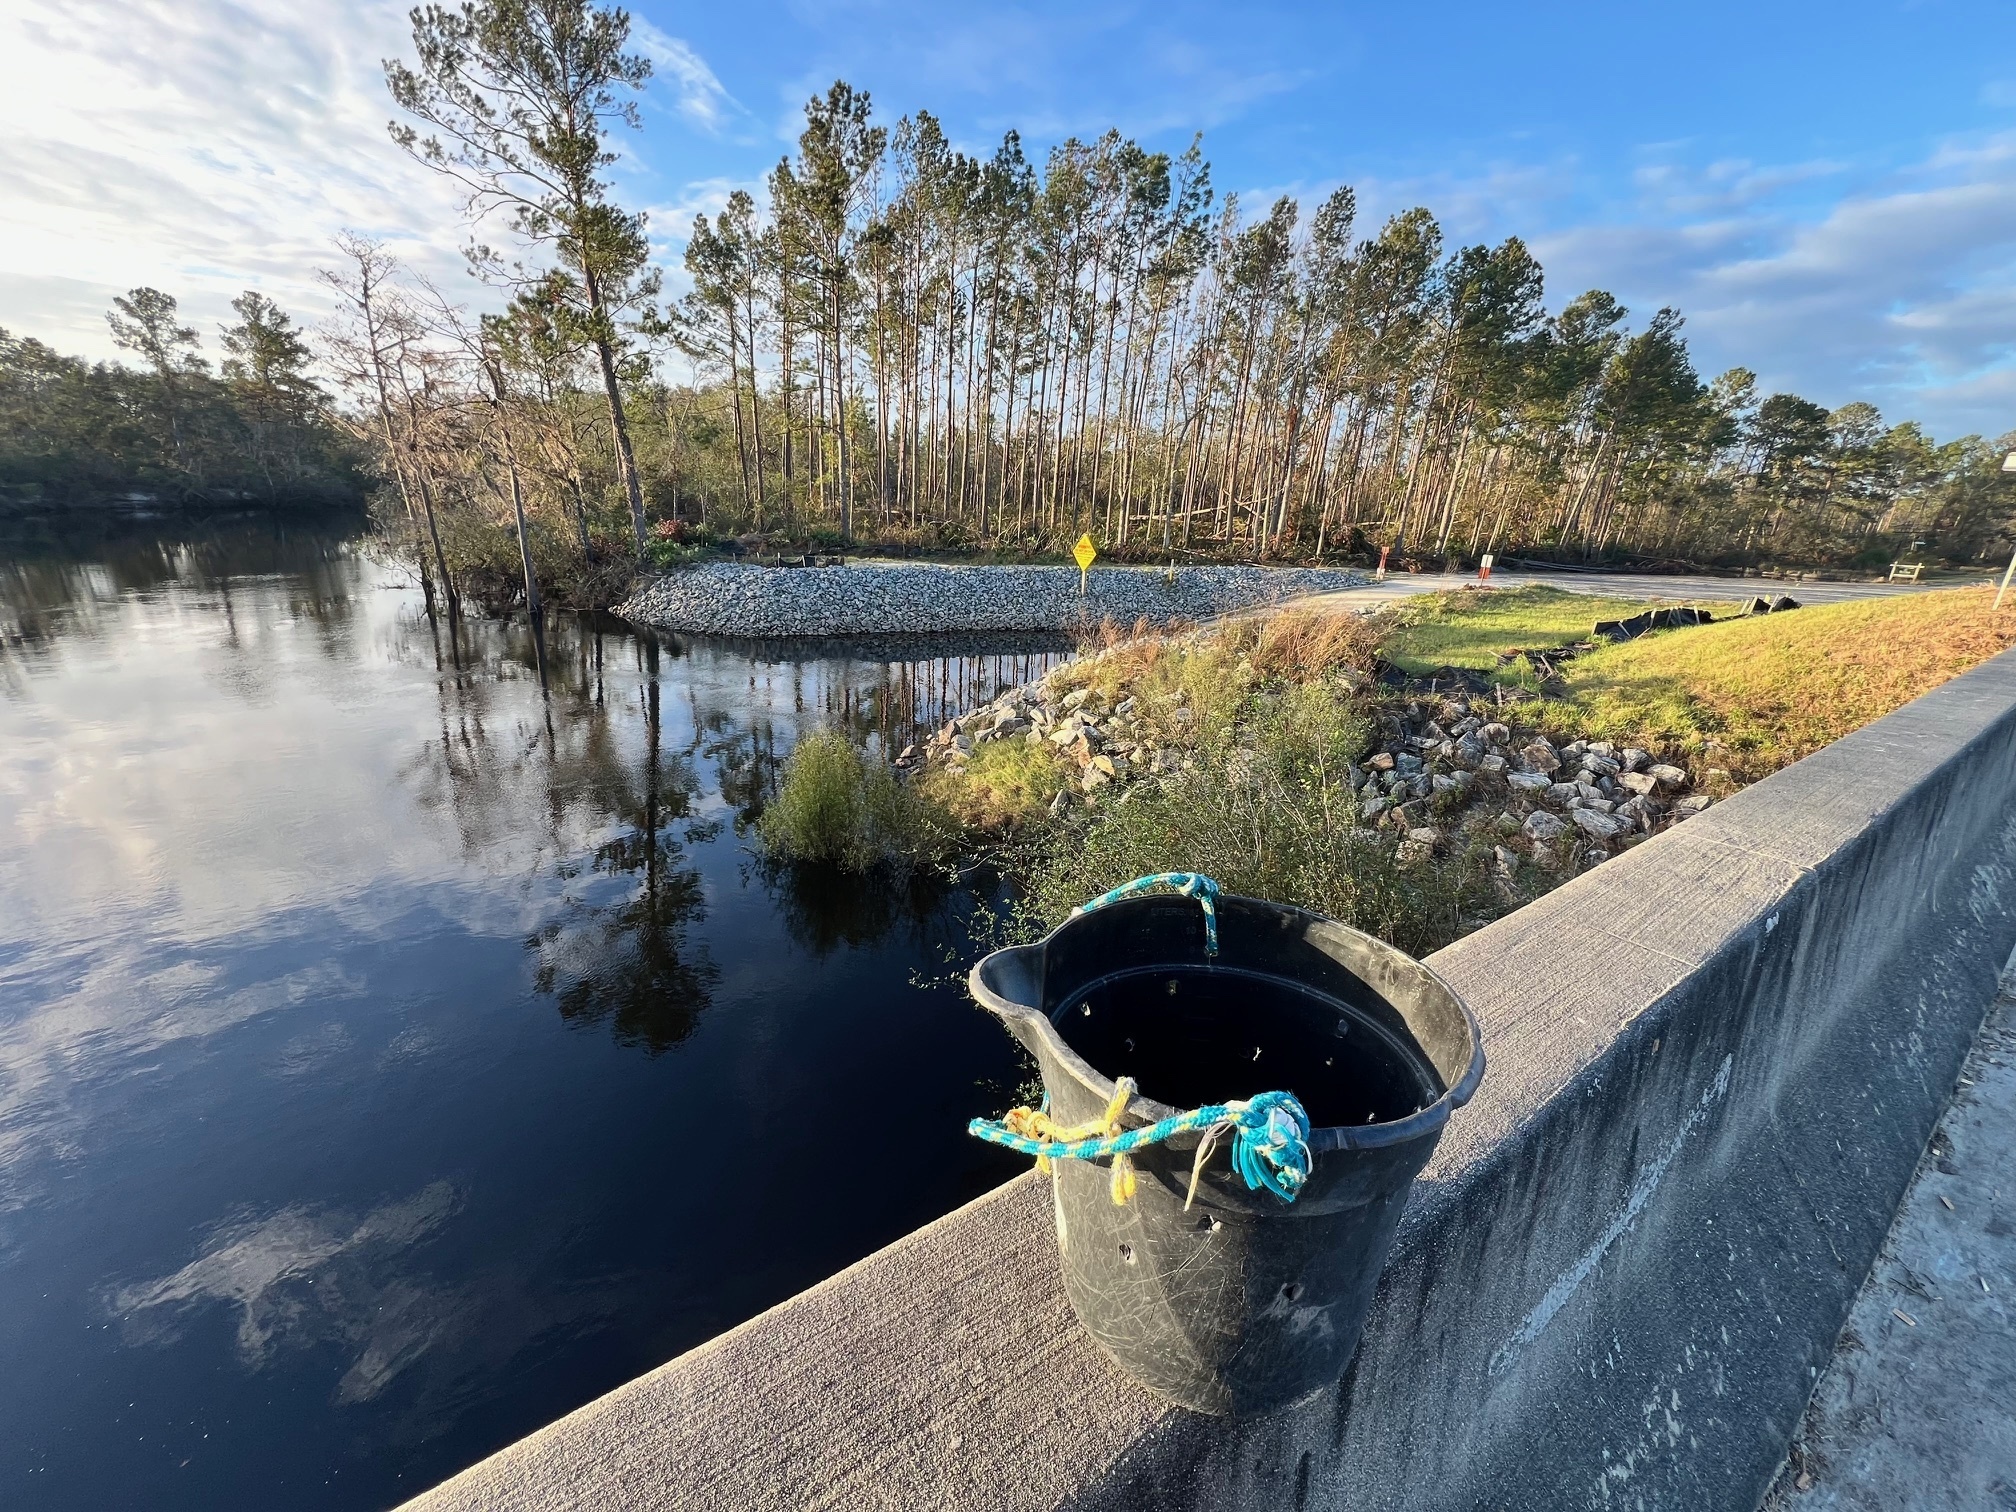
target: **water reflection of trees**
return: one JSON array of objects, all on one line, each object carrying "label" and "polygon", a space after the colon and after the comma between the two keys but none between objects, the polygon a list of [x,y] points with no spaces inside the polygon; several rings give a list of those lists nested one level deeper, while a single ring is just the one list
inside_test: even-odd
[{"label": "water reflection of trees", "polygon": [[576,1025],[607,1024],[618,1042],[658,1055],[687,1039],[710,1004],[721,974],[703,947],[691,938],[691,928],[704,917],[704,883],[696,868],[676,865],[647,880],[625,902],[606,908],[570,907],[569,914],[544,926],[529,943],[538,956],[533,979],[538,990],[554,998],[563,1018]]},{"label": "water reflection of trees", "polygon": [[[546,624],[541,698],[541,645],[525,621],[429,619],[413,593],[389,620],[366,605],[378,576],[342,531],[268,520],[201,526],[158,521],[78,543],[43,542],[0,561],[0,696],[33,669],[42,647],[114,634],[130,594],[169,591],[214,614],[223,658],[205,656],[205,677],[243,697],[260,697],[281,674],[275,622],[299,625],[329,663],[357,673],[382,656],[433,683],[436,726],[400,769],[400,782],[441,822],[470,869],[540,877],[541,919],[527,925],[534,983],[571,1022],[603,1024],[622,1041],[657,1052],[687,1038],[719,987],[703,938],[708,885],[761,887],[797,945],[816,959],[905,937],[936,962],[945,940],[957,949],[968,892],[939,876],[866,881],[772,866],[746,848],[712,844],[762,813],[799,733],[825,724],[891,751],[958,711],[1045,671],[1066,649],[1057,638],[941,637],[880,642],[729,642],[643,635],[612,617],[553,616]],[[48,641],[8,641],[17,625]]]},{"label": "water reflection of trees", "polygon": [[649,642],[615,639],[591,621],[555,620],[543,639],[550,699],[535,691],[541,647],[523,622],[477,621],[433,625],[416,613],[402,622],[409,649],[452,636],[451,652],[437,674],[442,726],[411,771],[425,804],[450,815],[470,858],[518,851],[518,864],[553,873],[566,887],[558,911],[527,938],[536,990],[552,998],[568,1022],[608,1025],[618,1041],[658,1053],[687,1038],[709,1005],[719,973],[695,932],[705,914],[705,884],[691,851],[719,834],[718,822],[693,813],[702,788],[692,746],[668,743],[659,650]]},{"label": "water reflection of trees", "polygon": [[955,976],[954,965],[969,960],[979,914],[998,909],[1003,901],[1002,881],[991,869],[953,873],[929,867],[862,877],[827,866],[764,858],[755,867],[789,936],[806,952],[821,961],[839,951],[878,947],[897,941],[925,965],[928,976]]},{"label": "water reflection of trees", "polygon": [[1036,680],[1070,654],[1070,642],[1060,634],[1030,633],[774,640],[719,639],[703,642],[670,635],[663,638],[670,645],[691,648],[693,654],[731,658],[754,669],[749,681],[771,691],[780,676],[789,685],[794,723],[823,725],[845,731],[865,745],[892,754],[955,715],[990,700],[1008,688]]},{"label": "water reflection of trees", "polygon": [[327,628],[348,622],[356,596],[358,567],[352,522],[321,517],[199,520],[178,516],[147,522],[116,514],[83,513],[57,520],[16,520],[0,523],[0,642],[32,647],[62,639],[102,639],[116,621],[122,596],[169,588],[227,591],[232,578],[285,578],[291,614]]},{"label": "water reflection of trees", "polygon": [[[687,859],[686,846],[706,843],[719,833],[719,823],[694,819],[690,809],[701,788],[688,750],[665,753],[659,648],[647,642],[639,647],[647,676],[643,691],[646,743],[640,803],[618,809],[613,816],[628,827],[593,851],[589,869],[606,877],[634,879],[632,892],[622,902],[597,908],[570,904],[570,916],[549,923],[529,942],[538,955],[534,984],[556,999],[563,1018],[579,1023],[608,1023],[617,1041],[657,1055],[688,1038],[711,1001],[720,973],[691,931],[704,918],[705,892],[701,871]],[[593,722],[607,718],[599,705]]]},{"label": "water reflection of trees", "polygon": [[541,648],[522,621],[430,625],[417,610],[404,620],[402,660],[421,663],[438,649],[442,729],[412,773],[426,803],[452,816],[470,858],[531,847],[519,864],[550,871],[566,888],[555,913],[528,936],[535,985],[571,1023],[605,1025],[620,1042],[659,1054],[690,1037],[721,981],[703,937],[709,882],[760,885],[794,943],[816,959],[901,939],[932,963],[961,953],[978,893],[968,884],[928,871],[866,881],[714,847],[729,823],[743,830],[775,793],[784,759],[801,731],[831,725],[887,749],[907,742],[949,713],[1041,673],[1058,657],[1057,649],[933,644],[868,648],[755,648],[638,634],[614,621],[560,616],[549,619],[543,649],[550,695],[542,702],[535,683]]}]

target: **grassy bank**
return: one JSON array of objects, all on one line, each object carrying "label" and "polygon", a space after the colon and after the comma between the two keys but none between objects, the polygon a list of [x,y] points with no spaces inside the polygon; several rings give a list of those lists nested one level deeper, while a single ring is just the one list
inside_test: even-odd
[{"label": "grassy bank", "polygon": [[1602,649],[1573,660],[1564,670],[1570,700],[1588,727],[1677,754],[1717,750],[1737,781],[1756,780],[1901,706],[2016,642],[2016,603],[1991,615],[1992,593],[1979,588],[1957,588],[1889,598],[1815,606],[1788,613],[1659,634]]},{"label": "grassy bank", "polygon": [[1557,684],[1544,697],[1526,650],[1558,654],[1588,640],[1596,620],[1628,617],[1656,605],[1652,602],[1581,595],[1537,585],[1508,591],[1464,591],[1424,596],[1375,619],[1379,656],[1415,678],[1453,667],[1477,672],[1527,701],[1522,712],[1549,733],[1592,735],[1684,760],[1705,755],[1739,782],[1755,781],[1889,712],[2016,642],[2016,600],[1991,613],[1992,593],[1970,587],[1805,607],[1787,613],[1742,618],[1735,603],[1689,599],[1719,617],[1708,626],[1664,632],[1559,657]]},{"label": "grassy bank", "polygon": [[1549,652],[1587,640],[1596,621],[1628,618],[1653,607],[1685,603],[1703,607],[1720,616],[1736,613],[1737,604],[1698,600],[1649,600],[1580,594],[1538,584],[1513,590],[1464,590],[1426,595],[1406,601],[1379,617],[1379,651],[1386,661],[1410,676],[1426,677],[1448,667],[1488,673],[1511,686],[1538,687],[1530,665],[1517,655],[1521,652]]},{"label": "grassy bank", "polygon": [[[1018,935],[1047,929],[1078,903],[1134,876],[1168,870],[1205,870],[1233,890],[1304,904],[1423,954],[1911,699],[2016,641],[2016,607],[1991,618],[1987,593],[1965,589],[1813,608],[1669,631],[1586,650],[1595,619],[1628,617],[1648,604],[1527,588],[1439,595],[1376,614],[1285,612],[1173,636],[1110,637],[1044,681],[947,726],[903,782],[932,834],[963,834],[966,850],[988,850],[1019,884]],[[887,810],[880,774],[860,769],[863,797],[840,806],[852,814]],[[856,771],[815,746],[798,786]],[[1556,674],[1542,682],[1520,651],[1546,651]]]}]

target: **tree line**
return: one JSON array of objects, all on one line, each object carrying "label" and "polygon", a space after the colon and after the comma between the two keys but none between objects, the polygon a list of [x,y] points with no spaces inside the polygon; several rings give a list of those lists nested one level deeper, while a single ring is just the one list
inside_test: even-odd
[{"label": "tree line", "polygon": [[[1943,444],[1858,402],[1831,411],[1792,394],[1762,394],[1746,369],[1703,380],[1672,308],[1637,321],[1610,293],[1591,289],[1549,313],[1540,264],[1520,240],[1452,247],[1426,208],[1362,227],[1348,187],[1307,208],[1284,196],[1257,215],[1215,189],[1198,141],[1172,156],[1120,136],[1062,141],[1035,163],[1014,131],[989,155],[963,153],[927,111],[879,125],[867,94],[841,82],[809,102],[795,152],[689,229],[683,296],[665,302],[641,217],[616,203],[609,176],[650,66],[627,49],[628,17],[580,0],[491,0],[414,13],[414,62],[388,64],[398,144],[464,186],[471,210],[505,212],[526,261],[479,246],[471,255],[513,302],[484,326],[502,366],[493,376],[540,441],[539,508],[589,553],[599,524],[627,515],[631,550],[644,551],[648,515],[743,531],[1005,549],[1052,549],[1089,529],[1112,552],[1309,558],[1387,548],[1430,559],[1514,553],[1606,557],[1877,562],[1922,540],[1937,555],[1971,560],[2001,547],[2013,502],[1996,449],[1975,436]],[[684,359],[690,381],[666,382],[667,358]]]},{"label": "tree line", "polygon": [[670,314],[670,338],[713,379],[734,425],[733,514],[760,525],[811,517],[854,530],[929,529],[968,541],[1057,542],[1083,531],[1144,553],[1201,548],[1274,557],[1385,547],[1435,558],[1510,551],[1719,559],[1880,557],[1921,536],[1964,559],[1995,547],[2014,500],[1996,469],[2002,452],[1974,437],[1943,445],[1859,402],[1831,411],[1791,394],[1763,395],[1743,368],[1705,382],[1692,364],[1678,311],[1661,308],[1637,326],[1613,295],[1592,289],[1548,313],[1541,266],[1521,240],[1450,248],[1431,213],[1412,208],[1363,234],[1349,187],[1308,210],[1287,196],[1251,217],[1231,194],[1216,202],[1198,143],[1173,158],[1119,136],[1058,144],[1037,171],[1013,132],[984,160],[957,152],[928,113],[874,127],[867,97],[842,83],[809,104],[798,153],[771,172],[762,204],[745,191],[693,226],[685,258],[693,289]]},{"label": "tree line", "polygon": [[114,341],[139,364],[90,363],[0,328],[0,510],[91,505],[126,496],[167,503],[358,504],[366,494],[369,455],[352,439],[314,374],[315,355],[292,319],[269,298],[249,290],[231,303],[237,320],[221,329],[222,365],[213,371],[195,328],[183,323],[174,297],[144,286],[116,299],[107,318]]},{"label": "tree line", "polygon": [[[2016,492],[1982,437],[1941,442],[1860,402],[1830,410],[1792,394],[1763,394],[1744,368],[1703,379],[1672,308],[1639,318],[1598,289],[1548,309],[1541,265],[1520,239],[1455,247],[1422,207],[1365,226],[1348,187],[1308,208],[1285,196],[1258,213],[1216,190],[1199,141],[1171,155],[1113,133],[1056,144],[1036,162],[1013,131],[989,154],[967,155],[927,111],[878,124],[868,95],[841,81],[808,103],[796,149],[689,229],[677,299],[652,261],[644,216],[620,204],[611,175],[651,66],[628,48],[628,15],[584,0],[475,0],[414,11],[412,58],[387,64],[394,144],[458,184],[477,224],[506,230],[506,246],[467,249],[495,311],[474,319],[367,239],[344,236],[328,280],[340,311],[320,340],[325,399],[296,363],[262,393],[260,458],[306,473],[311,426],[339,425],[370,454],[389,531],[443,590],[604,597],[641,556],[674,561],[711,534],[1027,552],[1055,550],[1088,529],[1112,555],[1330,558],[1393,549],[1401,558],[1472,559],[1479,555],[1877,564],[1902,551],[1970,561],[2005,549]],[[129,342],[145,369],[84,368],[7,337],[8,455],[20,395],[100,385],[164,465],[242,478],[203,449],[254,429],[195,420],[198,393],[246,394],[243,358],[216,380],[192,367],[169,314]]]}]

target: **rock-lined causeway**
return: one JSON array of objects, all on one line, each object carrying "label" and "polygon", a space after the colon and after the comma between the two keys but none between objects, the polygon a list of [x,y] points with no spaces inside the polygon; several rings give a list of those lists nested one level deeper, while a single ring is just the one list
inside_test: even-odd
[{"label": "rock-lined causeway", "polygon": [[1365,584],[1366,575],[1350,570],[1208,566],[1177,568],[1172,578],[1161,568],[1095,567],[1081,596],[1077,569],[1068,567],[900,564],[788,569],[712,563],[670,572],[649,582],[617,606],[615,612],[634,623],[695,633],[749,637],[873,635],[976,631],[1051,631],[1114,621],[1162,626]]}]

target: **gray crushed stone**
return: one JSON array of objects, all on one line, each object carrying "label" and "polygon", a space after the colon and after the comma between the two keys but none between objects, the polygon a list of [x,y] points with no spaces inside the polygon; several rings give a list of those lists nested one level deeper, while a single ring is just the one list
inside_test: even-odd
[{"label": "gray crushed stone", "polygon": [[616,606],[615,613],[638,624],[693,633],[766,637],[1072,629],[1110,619],[1129,625],[1141,620],[1160,626],[1362,585],[1368,577],[1350,570],[1208,566],[1178,568],[1172,582],[1163,569],[1095,568],[1082,597],[1076,568],[902,564],[786,569],[712,563],[665,573]]}]

